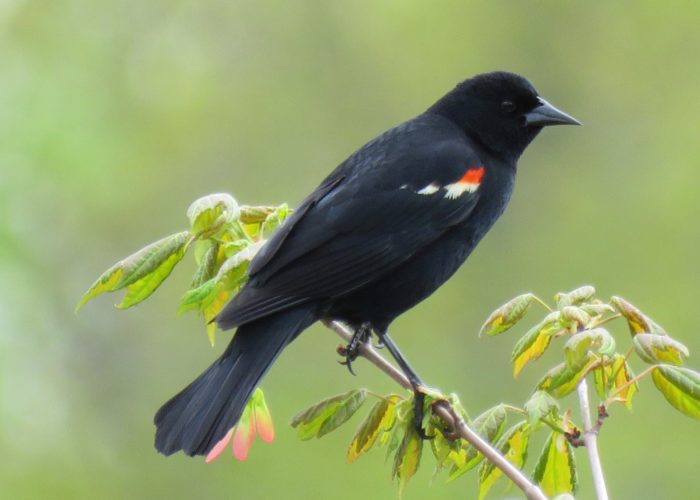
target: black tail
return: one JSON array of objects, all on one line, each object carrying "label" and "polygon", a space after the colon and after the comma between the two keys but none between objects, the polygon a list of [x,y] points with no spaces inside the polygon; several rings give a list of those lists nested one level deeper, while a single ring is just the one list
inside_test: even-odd
[{"label": "black tail", "polygon": [[239,328],[223,355],[194,381],[160,408],[154,420],[157,427],[155,445],[162,454],[169,455],[181,450],[189,456],[206,454],[235,425],[255,387],[282,350],[302,331],[317,319],[312,306],[303,306],[278,313],[244,325]]}]

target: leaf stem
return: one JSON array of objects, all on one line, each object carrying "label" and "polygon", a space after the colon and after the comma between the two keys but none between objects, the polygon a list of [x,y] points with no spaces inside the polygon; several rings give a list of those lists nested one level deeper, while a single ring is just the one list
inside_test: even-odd
[{"label": "leaf stem", "polygon": [[507,404],[503,404],[503,408],[514,413],[522,415],[526,415],[528,413],[522,408]]},{"label": "leaf stem", "polygon": [[[538,420],[553,430],[562,434],[566,434],[566,431],[555,423],[544,417],[542,417]],[[503,407],[508,411],[521,415],[527,415],[527,410],[508,404],[504,404]]]},{"label": "leaf stem", "polygon": [[618,313],[611,315],[605,318],[604,318],[588,327],[590,329],[598,327],[613,320],[620,318],[622,315]]},{"label": "leaf stem", "polygon": [[540,304],[547,310],[550,312],[554,311],[553,310],[550,306],[537,296],[533,294],[533,299]]},{"label": "leaf stem", "polygon": [[584,431],[582,439],[585,445],[589,459],[597,500],[608,500],[608,495],[597,445],[597,431],[594,427],[591,420],[590,407],[588,393],[588,386],[585,376],[579,384],[577,388],[582,418],[584,426]]},{"label": "leaf stem", "polygon": [[[510,462],[496,449],[468,426],[455,410],[448,400],[439,400],[433,406],[433,412],[452,428],[455,434],[467,441],[485,457],[503,472],[508,478],[520,488],[529,500],[547,500],[547,498],[536,484],[532,483],[519,469]],[[406,376],[378,353],[370,343],[359,342],[358,349],[360,354],[403,387],[412,390],[412,386]],[[349,326],[339,321],[324,321],[325,325],[348,343],[352,339],[354,332]]]},{"label": "leaf stem", "polygon": [[603,404],[607,407],[610,403],[614,401],[616,396],[623,391],[629,386],[638,382],[642,378],[648,374],[654,369],[658,367],[658,365],[652,365],[628,381],[624,384],[617,388],[613,392],[609,394],[607,399]]}]

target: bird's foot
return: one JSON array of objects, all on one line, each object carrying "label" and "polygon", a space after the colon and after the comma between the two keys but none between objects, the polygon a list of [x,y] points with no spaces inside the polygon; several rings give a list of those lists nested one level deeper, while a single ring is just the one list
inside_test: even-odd
[{"label": "bird's foot", "polygon": [[418,385],[414,387],[414,405],[413,422],[414,428],[418,435],[423,440],[431,440],[435,437],[427,434],[423,426],[423,422],[425,415],[425,399],[427,391],[425,387]]},{"label": "bird's foot", "polygon": [[367,323],[363,323],[355,332],[350,342],[347,346],[340,346],[337,352],[346,359],[339,363],[347,367],[349,371],[352,375],[356,375],[352,368],[352,364],[359,355],[359,349],[360,345],[371,340],[371,324]]}]

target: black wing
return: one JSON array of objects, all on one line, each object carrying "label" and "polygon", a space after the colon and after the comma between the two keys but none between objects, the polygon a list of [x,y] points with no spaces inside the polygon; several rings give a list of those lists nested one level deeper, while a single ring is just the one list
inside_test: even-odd
[{"label": "black wing", "polygon": [[372,147],[372,142],[361,151],[364,158],[354,158],[358,165],[341,165],[301,206],[270,240],[250,265],[250,282],[219,314],[216,321],[224,328],[240,325],[303,302],[341,296],[366,285],[407,260],[417,252],[437,239],[448,229],[464,221],[472,211],[479,198],[478,183],[465,187],[460,182],[468,170],[477,171],[479,180],[484,171],[472,148],[462,141],[453,139],[410,146],[400,146],[394,154],[387,155],[386,144],[381,147],[382,157],[375,165],[371,163],[375,155],[363,150]]}]

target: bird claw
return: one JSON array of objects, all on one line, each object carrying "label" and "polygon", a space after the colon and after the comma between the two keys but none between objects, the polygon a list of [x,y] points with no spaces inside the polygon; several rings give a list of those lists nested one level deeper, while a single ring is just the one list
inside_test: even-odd
[{"label": "bird claw", "polygon": [[359,349],[360,345],[371,340],[371,325],[368,323],[363,323],[355,332],[347,346],[342,346],[338,348],[338,353],[345,358],[345,361],[339,361],[340,364],[346,366],[352,375],[356,375],[352,368],[352,364],[359,355]]},{"label": "bird claw", "polygon": [[354,376],[356,376],[356,374],[353,370],[352,367],[352,363],[350,359],[349,358],[344,361],[338,361],[339,364],[347,367],[348,371]]}]

